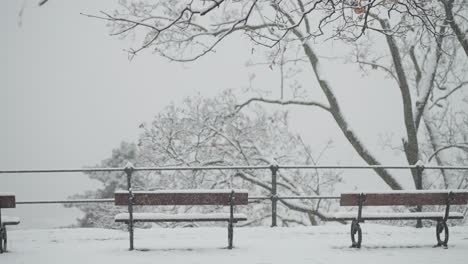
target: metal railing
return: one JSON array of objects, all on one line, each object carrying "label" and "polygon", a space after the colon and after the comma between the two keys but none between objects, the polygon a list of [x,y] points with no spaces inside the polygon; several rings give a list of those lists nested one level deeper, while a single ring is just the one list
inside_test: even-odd
[{"label": "metal railing", "polygon": [[[130,164],[125,167],[93,168],[54,169],[11,170],[0,170],[0,174],[21,174],[44,173],[74,173],[79,172],[83,173],[88,172],[123,172],[127,173],[127,183],[129,190],[131,187],[131,179],[133,172],[140,171],[185,171],[189,170],[193,171],[200,170],[271,170],[271,191],[270,196],[251,196],[248,200],[271,200],[272,213],[271,226],[277,226],[277,204],[278,200],[297,199],[340,199],[336,196],[277,196],[277,173],[279,169],[373,169],[396,169],[400,170],[411,169],[416,169],[420,174],[424,169],[463,170],[468,170],[468,166],[434,166],[412,165],[321,165],[274,165],[252,166],[188,166],[184,167],[180,166],[158,167],[134,167]],[[60,204],[67,203],[71,204],[80,203],[110,203],[114,201],[113,199],[80,199],[76,200],[49,200],[27,201],[18,201],[17,204]],[[131,171],[127,170],[131,167]]]},{"label": "metal railing", "polygon": [[[58,169],[13,170],[0,170],[0,174],[21,174],[44,173],[103,172],[124,172],[127,177],[127,188],[129,192],[129,198],[128,209],[130,217],[129,221],[130,243],[130,248],[133,249],[133,206],[132,177],[133,173],[139,171],[181,171],[214,170],[271,170],[271,191],[269,196],[250,196],[248,200],[271,200],[271,227],[277,226],[277,204],[279,200],[296,199],[312,200],[317,199],[339,199],[339,196],[278,196],[277,191],[277,172],[281,169],[373,169],[371,170],[380,169],[416,170],[419,179],[422,179],[422,173],[424,169],[443,170],[468,170],[468,166],[426,166],[418,164],[414,165],[357,165],[359,166],[351,165],[276,165],[278,164],[259,166],[195,166],[147,167],[135,167],[129,162],[125,167],[101,168]],[[15,204],[65,204],[88,203],[112,203],[115,199],[77,199],[75,200],[52,200],[30,201],[19,201]]]},{"label": "metal railing", "polygon": [[[233,170],[250,169],[254,170],[259,169],[271,169],[272,166],[276,166],[279,169],[419,169],[421,168],[426,169],[461,170],[468,170],[468,166],[434,166],[412,165],[403,165],[405,166],[397,165],[265,165],[261,166],[181,166],[159,167],[134,167],[134,171],[161,171],[206,170]],[[125,167],[109,167],[107,168],[85,168],[63,169],[42,169],[20,170],[0,170],[0,174],[17,174],[40,173],[57,173],[61,172],[65,173],[80,172],[115,172],[119,171],[124,172]]]}]

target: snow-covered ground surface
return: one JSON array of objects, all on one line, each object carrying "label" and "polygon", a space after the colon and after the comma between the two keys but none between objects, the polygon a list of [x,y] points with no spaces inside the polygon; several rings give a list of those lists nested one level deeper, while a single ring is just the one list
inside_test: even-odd
[{"label": "snow-covered ground surface", "polygon": [[227,243],[227,228],[178,228],[174,229],[156,228],[147,230],[137,229],[135,235],[135,252],[128,251],[128,232],[100,229],[65,229],[19,230],[9,232],[9,252],[0,255],[0,264],[25,263],[68,263],[131,264],[150,263],[201,263],[205,264],[250,263],[371,263],[375,264],[396,263],[468,263],[468,226],[454,227],[450,229],[449,249],[433,248],[435,241],[435,232],[433,228],[416,229],[409,227],[397,227],[364,223],[362,226],[364,234],[362,249],[349,248],[349,226],[339,225],[330,225],[315,227],[281,228],[258,227],[254,228],[235,228],[234,233],[235,250],[224,249]]}]

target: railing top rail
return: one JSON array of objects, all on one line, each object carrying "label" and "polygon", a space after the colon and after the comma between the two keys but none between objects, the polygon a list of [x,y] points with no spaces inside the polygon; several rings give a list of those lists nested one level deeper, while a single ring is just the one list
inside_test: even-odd
[{"label": "railing top rail", "polygon": [[[99,199],[83,199],[61,200],[36,200],[16,201],[16,205],[35,204],[79,204],[84,203],[82,204],[93,203],[113,203],[115,202],[114,198],[103,198]],[[281,200],[281,199],[286,200],[308,200],[331,199],[340,199],[340,196],[276,196],[276,199]],[[273,196],[250,196],[247,200],[271,200]]]},{"label": "railing top rail", "polygon": [[[459,170],[468,170],[468,166],[437,166],[403,165],[278,165],[277,169],[380,169],[378,168],[387,169],[415,169],[419,168],[430,169]],[[183,167],[179,166],[165,167],[134,167],[132,171],[173,171],[196,170],[240,170],[244,169],[249,170],[271,169],[271,165],[264,165],[262,166],[197,166]],[[110,168],[88,168],[66,169],[41,169],[19,170],[0,170],[0,174],[12,174],[35,173],[59,173],[88,172],[113,172],[124,171],[126,167],[114,167]]]}]

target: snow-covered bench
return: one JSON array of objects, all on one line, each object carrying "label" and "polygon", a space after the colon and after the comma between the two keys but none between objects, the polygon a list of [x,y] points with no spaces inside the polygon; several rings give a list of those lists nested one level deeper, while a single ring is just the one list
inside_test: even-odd
[{"label": "snow-covered bench", "polygon": [[128,191],[119,191],[115,192],[115,205],[128,206],[130,202],[133,205],[151,206],[174,205],[207,205],[230,206],[230,213],[192,214],[173,214],[151,213],[132,213],[133,209],[129,208],[129,213],[120,213],[115,216],[115,221],[129,224],[129,229],[131,233],[130,238],[132,241],[132,225],[129,223],[138,222],[210,222],[228,222],[228,248],[232,250],[233,238],[233,224],[238,222],[248,220],[245,214],[234,214],[234,205],[248,205],[248,192],[245,190],[160,190],[158,191],[138,191],[132,192],[130,196]]},{"label": "snow-covered bench", "polygon": [[7,231],[6,226],[9,225],[18,225],[20,222],[19,218],[15,217],[13,217],[3,216],[1,210],[3,208],[15,208],[16,206],[15,196],[14,194],[6,193],[0,193],[0,253],[2,253],[7,250]]},{"label": "snow-covered bench", "polygon": [[[362,232],[359,224],[367,220],[411,220],[424,219],[437,221],[436,230],[436,235],[438,244],[435,246],[443,246],[447,248],[449,233],[447,223],[447,219],[463,219],[463,214],[456,212],[450,212],[450,205],[466,205],[468,200],[468,191],[464,190],[417,190],[413,191],[398,191],[376,192],[363,192],[341,193],[340,206],[358,206],[358,212],[337,213],[333,218],[336,220],[351,220],[351,233],[352,247],[360,248],[362,239]],[[445,205],[445,212],[421,212],[399,213],[367,213],[363,212],[363,206],[402,206]],[[441,232],[444,232],[444,240],[441,239]],[[357,239],[354,237],[357,233]]]}]

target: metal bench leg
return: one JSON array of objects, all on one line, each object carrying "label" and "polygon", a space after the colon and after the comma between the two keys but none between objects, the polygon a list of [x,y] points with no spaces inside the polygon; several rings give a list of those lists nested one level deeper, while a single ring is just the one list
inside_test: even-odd
[{"label": "metal bench leg", "polygon": [[[437,243],[436,247],[438,247],[442,246],[446,249],[448,248],[447,244],[449,239],[449,231],[448,227],[446,223],[449,217],[449,212],[451,203],[454,201],[455,197],[454,198],[454,193],[450,191],[448,194],[446,206],[445,211],[445,215],[443,219],[437,221],[436,230]],[[442,241],[440,235],[444,230],[445,236],[444,234],[444,238]]]},{"label": "metal bench leg", "polygon": [[5,226],[4,229],[4,250],[6,253],[7,249],[7,240],[8,242],[7,237],[7,230]]},{"label": "metal bench leg", "polygon": [[228,225],[228,249],[232,249],[233,247],[233,224],[230,222]]},{"label": "metal bench leg", "polygon": [[1,227],[0,225],[0,253],[6,252],[7,248],[7,238],[6,227],[2,225]]},{"label": "metal bench leg", "polygon": [[[448,246],[449,234],[449,230],[447,225],[445,221],[438,221],[437,226],[436,224],[436,229],[437,245],[434,247],[438,247],[442,246],[445,248],[449,247]],[[441,237],[441,233],[444,232],[444,238],[442,241]]]},{"label": "metal bench leg", "polygon": [[[354,248],[359,248],[361,247],[362,237],[362,231],[359,224],[356,220],[353,220],[351,226],[351,237],[352,243],[351,247]],[[357,232],[357,236],[358,234],[357,241],[355,237],[355,236]]]}]

